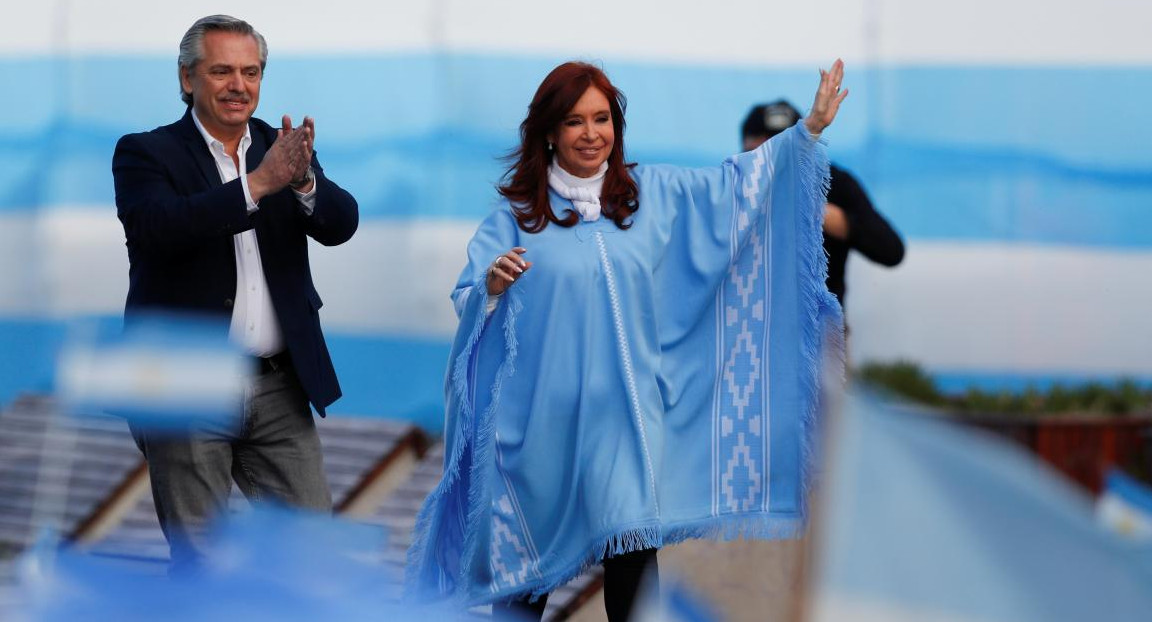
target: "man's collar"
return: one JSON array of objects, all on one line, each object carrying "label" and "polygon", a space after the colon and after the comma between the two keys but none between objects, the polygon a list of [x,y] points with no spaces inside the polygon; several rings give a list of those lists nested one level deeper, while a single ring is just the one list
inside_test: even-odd
[{"label": "man's collar", "polygon": [[[210,134],[200,121],[194,107],[189,108],[194,125],[201,135],[210,149],[215,145],[219,145],[222,151],[224,147],[224,143]],[[246,123],[244,134],[241,139],[240,146],[246,147],[251,144],[251,137],[250,126]]]}]

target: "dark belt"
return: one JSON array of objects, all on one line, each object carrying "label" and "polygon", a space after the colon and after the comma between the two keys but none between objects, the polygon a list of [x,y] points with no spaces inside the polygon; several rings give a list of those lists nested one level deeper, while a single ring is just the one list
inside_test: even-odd
[{"label": "dark belt", "polygon": [[290,354],[286,351],[267,357],[255,357],[257,365],[257,374],[264,375],[278,371],[291,369],[292,365]]}]

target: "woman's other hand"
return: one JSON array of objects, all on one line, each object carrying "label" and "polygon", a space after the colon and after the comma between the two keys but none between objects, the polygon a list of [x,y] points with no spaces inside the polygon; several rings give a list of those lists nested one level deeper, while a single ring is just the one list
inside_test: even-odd
[{"label": "woman's other hand", "polygon": [[522,247],[514,247],[507,252],[496,257],[487,272],[487,291],[490,296],[498,296],[502,294],[531,267],[532,263],[524,260],[522,256],[528,250]]}]

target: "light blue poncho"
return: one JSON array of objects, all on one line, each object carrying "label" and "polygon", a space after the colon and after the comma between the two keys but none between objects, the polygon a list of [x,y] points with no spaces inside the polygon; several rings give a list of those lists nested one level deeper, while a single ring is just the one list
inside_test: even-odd
[{"label": "light blue poncho", "polygon": [[[495,211],[480,225],[468,248],[469,261],[452,295],[460,320],[446,381],[445,473],[419,516],[409,557],[408,588],[418,597],[454,597],[471,604],[549,592],[605,556],[703,536],[795,537],[802,528],[824,336],[840,327],[839,306],[826,289],[821,225],[828,170],[825,152],[800,123],[755,150],[734,156],[717,168],[634,167],[640,205],[629,230],[620,230],[608,217],[567,228],[551,224],[535,235],[520,231],[508,204]],[[503,295],[490,316],[484,270],[512,246],[523,246],[534,265]],[[572,204],[552,192],[552,208],[560,214]]]}]

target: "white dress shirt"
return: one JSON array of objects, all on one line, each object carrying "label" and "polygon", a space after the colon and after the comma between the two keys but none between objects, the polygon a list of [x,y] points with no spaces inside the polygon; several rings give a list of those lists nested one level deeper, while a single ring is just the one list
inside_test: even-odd
[{"label": "white dress shirt", "polygon": [[[261,261],[257,238],[253,228],[233,236],[235,252],[237,284],[230,329],[230,338],[254,356],[269,357],[284,350],[283,336],[269,292]],[[238,170],[234,160],[226,151],[223,143],[210,135],[193,111],[193,120],[209,148],[223,183],[227,183],[239,177],[247,203],[248,214],[254,213],[260,208],[252,198],[248,188],[246,165]],[[298,201],[305,214],[310,215],[314,209],[316,184],[308,193],[296,192]],[[241,164],[246,163],[246,152],[251,143],[251,132],[247,127],[238,147],[237,159]]]}]

